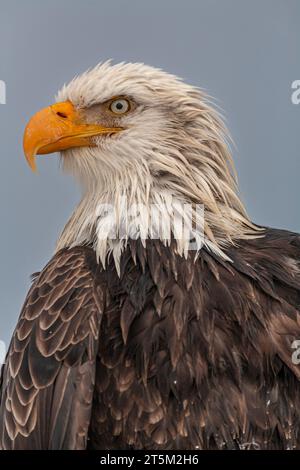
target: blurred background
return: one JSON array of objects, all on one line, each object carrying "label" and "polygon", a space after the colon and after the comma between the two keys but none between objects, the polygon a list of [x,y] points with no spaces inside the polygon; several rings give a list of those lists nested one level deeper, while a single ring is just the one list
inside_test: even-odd
[{"label": "blurred background", "polygon": [[300,105],[291,104],[292,82],[300,78],[300,4],[299,0],[49,0],[0,0],[0,79],[6,83],[6,104],[0,104],[0,212],[1,216],[0,243],[0,340],[8,343],[30,283],[30,274],[41,269],[51,256],[58,236],[80,196],[80,192],[73,180],[60,172],[57,156],[51,155],[38,159],[38,175],[31,173],[22,153],[22,134],[29,117],[39,109],[51,103],[58,89],[75,75],[103,60],[111,58],[115,61],[139,61],[165,69],[204,89],[216,99],[216,104],[221,107],[235,144],[233,151],[239,177],[241,195],[253,220],[257,223],[300,232],[299,201],[300,192],[299,181],[300,168],[299,145]]}]

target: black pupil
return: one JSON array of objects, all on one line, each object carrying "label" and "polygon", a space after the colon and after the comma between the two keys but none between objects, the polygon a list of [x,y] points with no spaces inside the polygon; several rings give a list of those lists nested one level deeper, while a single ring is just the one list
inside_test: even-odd
[{"label": "black pupil", "polygon": [[123,104],[121,102],[117,102],[116,107],[118,110],[122,110],[123,108]]}]

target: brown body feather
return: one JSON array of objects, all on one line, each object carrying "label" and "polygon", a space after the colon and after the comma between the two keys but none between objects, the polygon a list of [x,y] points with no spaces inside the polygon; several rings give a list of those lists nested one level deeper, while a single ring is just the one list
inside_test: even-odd
[{"label": "brown body feather", "polygon": [[0,419],[0,442],[3,449],[82,449],[87,447],[99,449],[207,449],[264,448],[273,449],[300,448],[300,367],[292,363],[292,342],[300,337],[300,236],[283,231],[267,230],[264,238],[242,242],[226,251],[233,263],[225,262],[203,249],[196,258],[192,251],[186,260],[158,241],[148,241],[145,249],[139,241],[130,242],[121,257],[121,272],[119,277],[111,259],[105,270],[97,263],[94,251],[86,246],[61,250],[36,278],[28,295],[12,340],[2,375]]}]

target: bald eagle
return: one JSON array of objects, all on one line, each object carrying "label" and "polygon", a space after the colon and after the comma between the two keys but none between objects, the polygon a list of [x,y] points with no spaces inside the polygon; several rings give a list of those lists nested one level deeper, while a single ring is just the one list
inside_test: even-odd
[{"label": "bald eagle", "polygon": [[300,238],[297,234],[258,226],[251,222],[238,195],[226,130],[219,115],[203,92],[160,70],[142,64],[105,62],[77,77],[59,91],[56,103],[40,111],[29,122],[24,133],[24,152],[31,167],[35,170],[35,155],[60,151],[63,166],[80,181],[83,191],[82,198],[59,238],[55,254],[40,273],[35,274],[12,338],[1,377],[0,442],[2,449],[300,449],[300,367],[292,360],[294,340],[300,340]]}]

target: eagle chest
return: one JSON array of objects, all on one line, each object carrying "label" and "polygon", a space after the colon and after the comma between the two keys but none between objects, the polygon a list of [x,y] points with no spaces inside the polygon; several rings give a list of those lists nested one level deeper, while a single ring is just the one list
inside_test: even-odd
[{"label": "eagle chest", "polygon": [[[153,248],[147,252],[142,252],[139,258],[132,257],[132,253],[125,253],[121,260],[121,273],[119,277],[113,264],[106,268],[107,304],[101,323],[96,371],[96,381],[90,431],[90,443],[97,448],[124,448],[128,447],[141,448],[165,447],[171,442],[186,444],[187,438],[191,438],[192,425],[191,416],[199,414],[197,399],[197,381],[201,380],[199,375],[205,373],[206,366],[199,368],[199,360],[206,348],[197,337],[197,311],[194,306],[193,291],[185,282],[189,281],[191,287],[193,274],[189,272],[192,266],[188,261],[182,261],[182,266],[172,264],[167,249],[161,254]],[[199,423],[198,415],[195,423]]]}]

